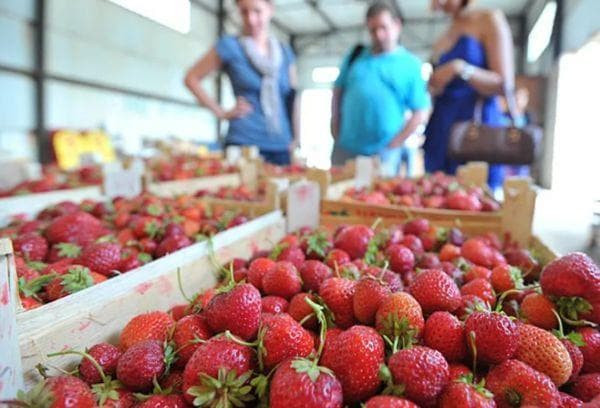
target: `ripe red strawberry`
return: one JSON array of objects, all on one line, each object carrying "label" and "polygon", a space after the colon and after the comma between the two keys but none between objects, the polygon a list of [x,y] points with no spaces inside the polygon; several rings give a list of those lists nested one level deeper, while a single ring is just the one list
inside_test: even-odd
[{"label": "ripe red strawberry", "polygon": [[121,332],[120,337],[120,345],[123,350],[127,350],[135,344],[142,341],[151,340],[165,341],[167,337],[168,333],[174,322],[170,315],[164,312],[158,311],[153,311],[133,317],[126,325]]},{"label": "ripe red strawberry", "polygon": [[277,261],[281,262],[283,261],[290,262],[297,268],[301,267],[305,260],[305,256],[301,248],[297,246],[290,246],[285,248],[280,252],[276,258]]},{"label": "ripe red strawberry", "polygon": [[287,300],[281,297],[277,296],[266,296],[261,299],[261,313],[270,313],[275,314],[288,312],[289,304]]},{"label": "ripe red strawberry", "polygon": [[395,337],[400,337],[406,340],[411,340],[408,338],[419,338],[423,330],[425,324],[421,307],[414,297],[405,292],[397,292],[389,295],[382,303],[376,313],[376,328],[378,332],[383,334],[392,339]]},{"label": "ripe red strawberry", "polygon": [[582,337],[582,341],[586,344],[580,348],[584,358],[584,364],[582,368],[582,373],[600,372],[600,333],[597,329],[586,327],[578,330],[578,332]]},{"label": "ripe red strawberry", "polygon": [[181,395],[172,394],[170,395],[153,395],[146,400],[135,406],[138,408],[184,408],[188,407],[188,406],[185,400]]},{"label": "ripe red strawberry", "polygon": [[270,270],[275,267],[275,262],[268,258],[257,258],[251,262],[249,267],[247,276],[248,282],[255,286],[259,291],[263,291],[262,282],[263,276]]},{"label": "ripe red strawberry", "polygon": [[320,231],[316,231],[306,235],[302,237],[301,242],[301,247],[303,251],[306,255],[307,259],[322,260],[325,258],[328,252],[333,245],[332,239],[326,232]]},{"label": "ripe red strawberry", "polygon": [[492,275],[492,270],[481,266],[475,265],[470,265],[466,271],[463,276],[463,282],[467,283],[475,279],[481,278],[486,280],[490,280]]},{"label": "ripe red strawberry", "polygon": [[[118,388],[115,390],[116,394],[110,393],[107,398],[103,405],[100,406],[103,408],[130,408],[135,407],[138,401],[132,392],[128,391],[123,388]],[[98,394],[96,399],[99,399]]]},{"label": "ripe red strawberry", "polygon": [[213,333],[220,333],[228,330],[235,335],[246,341],[255,338],[258,331],[260,321],[261,301],[261,297],[259,291],[252,284],[238,284],[232,288],[227,287],[223,290],[229,290],[215,295],[206,307],[205,312],[206,320]]},{"label": "ripe red strawberry", "polygon": [[[575,343],[580,344],[584,344],[581,338],[577,333],[573,332],[565,336],[559,334],[559,338],[561,342],[566,349],[569,354],[572,364],[573,369],[569,378],[567,382],[572,382],[576,378],[577,378],[582,368],[584,363],[584,359],[583,354],[580,349]],[[556,331],[554,333],[556,336]]]},{"label": "ripe red strawberry", "polygon": [[424,247],[422,242],[420,238],[414,235],[405,235],[400,243],[400,244],[406,247],[410,250],[416,255],[420,255],[424,253]]},{"label": "ripe red strawberry", "polygon": [[343,250],[334,248],[335,249],[330,250],[327,255],[325,259],[325,264],[334,270],[346,264],[351,262],[350,256]]},{"label": "ripe red strawberry", "polygon": [[473,384],[471,375],[471,378],[462,378],[457,381],[451,381],[450,383],[444,390],[440,397],[438,407],[441,408],[461,408],[466,407],[489,408],[495,408],[496,406],[491,393],[480,384]]},{"label": "ripe red strawberry", "polygon": [[461,250],[458,246],[448,243],[441,248],[439,256],[441,262],[451,262],[460,257],[461,255]]},{"label": "ripe red strawberry", "polygon": [[90,287],[95,284],[93,274],[88,268],[78,265],[69,265],[64,273],[56,277],[46,285],[45,289],[49,302],[69,295]]},{"label": "ripe red strawberry", "polygon": [[287,300],[291,299],[296,294],[302,290],[302,282],[295,266],[291,262],[283,261],[278,261],[272,269],[268,270],[263,277],[262,282],[262,287],[265,294],[283,297]]},{"label": "ripe red strawberry", "polygon": [[465,341],[464,326],[462,322],[452,314],[443,311],[439,311],[433,313],[426,321],[423,336],[425,345],[442,353],[448,362],[459,362],[464,360],[467,355],[467,350]]},{"label": "ripe red strawberry", "polygon": [[130,227],[133,231],[136,237],[140,239],[145,238],[149,238],[153,239],[157,238],[160,234],[161,224],[160,220],[156,218],[148,216],[142,216],[140,217],[132,218],[130,223]]},{"label": "ripe red strawberry", "polygon": [[24,406],[58,408],[68,408],[72,407],[83,408],[95,408],[96,404],[94,396],[88,385],[82,380],[74,376],[63,375],[49,378],[39,383],[26,394],[24,393],[19,395],[19,400]]},{"label": "ripe red strawberry", "polygon": [[460,291],[462,296],[468,295],[472,295],[476,296],[491,306],[494,306],[496,298],[493,288],[490,282],[484,279],[479,278],[471,281],[465,284],[461,287]]},{"label": "ripe red strawberry", "polygon": [[[243,403],[249,400],[247,390],[244,394],[242,387],[246,384],[251,372],[255,367],[255,353],[251,348],[223,338],[213,338],[199,347],[188,362],[183,373],[183,383],[182,390],[187,403],[191,405],[196,398],[203,396],[206,404],[215,404],[212,406],[231,406],[233,398]],[[218,381],[209,381],[209,377]]]},{"label": "ripe red strawberry", "polygon": [[321,284],[324,280],[333,276],[331,268],[322,262],[315,260],[307,260],[300,266],[299,271],[303,284],[305,290],[308,291],[318,292]]},{"label": "ripe red strawberry", "polygon": [[162,342],[158,340],[144,340],[134,344],[124,352],[118,362],[116,371],[118,380],[129,389],[135,391],[149,391],[152,387],[154,378],[159,378],[164,373],[167,366],[165,362],[166,358]]},{"label": "ripe red strawberry", "polygon": [[362,258],[365,254],[370,240],[374,237],[374,233],[372,229],[363,225],[354,225],[343,228],[336,236],[334,242],[334,247],[345,251],[350,257],[352,259]]},{"label": "ripe red strawberry", "polygon": [[531,324],[546,330],[550,330],[556,328],[558,323],[557,318],[554,313],[554,305],[550,299],[545,295],[533,292],[527,295],[521,303],[520,310],[523,320]]},{"label": "ripe red strawberry", "polygon": [[398,274],[386,269],[385,270],[376,266],[367,266],[363,271],[363,276],[365,277],[370,276],[379,280],[388,286],[391,292],[395,292],[402,291],[404,288],[402,277]]},{"label": "ripe red strawberry", "polygon": [[[310,315],[314,313],[313,309],[306,301],[307,298],[315,302],[315,296],[309,293],[300,293],[295,295],[290,302],[287,312],[292,318],[298,322],[302,321]],[[316,317],[313,316],[307,320],[302,324],[305,328],[316,331],[318,327],[318,323]]]},{"label": "ripe red strawberry", "polygon": [[[492,364],[498,364],[508,359],[512,358],[516,351],[518,344],[518,332],[516,324],[508,317],[499,313],[481,312],[476,311],[469,316],[465,323],[465,330],[467,345],[472,354],[476,354],[479,361]],[[476,349],[472,349],[474,344]]]},{"label": "ripe red strawberry", "polygon": [[561,342],[553,335],[549,332],[532,325],[526,324],[518,324],[518,346],[515,354],[515,358],[527,364],[531,367],[551,378],[558,388],[565,383],[566,383],[572,372],[573,365],[571,359],[567,350]]},{"label": "ripe red strawberry", "polygon": [[485,243],[483,239],[477,238],[468,239],[462,246],[461,249],[462,256],[468,260],[478,265],[483,266],[487,268],[492,268],[494,265],[494,252],[492,248]]},{"label": "ripe red strawberry", "polygon": [[305,357],[309,355],[313,349],[314,345],[314,341],[310,333],[289,315],[285,313],[277,315],[264,315],[259,333],[259,357],[262,361],[265,369],[270,370],[288,358],[297,357]]},{"label": "ripe red strawberry", "polygon": [[404,393],[406,397],[420,405],[432,404],[438,398],[442,391],[449,381],[448,363],[440,352],[423,346],[416,346],[411,348],[398,351],[389,358],[388,365],[393,381],[394,385],[403,385]]},{"label": "ripe red strawberry", "polygon": [[560,396],[554,384],[549,377],[537,371],[526,364],[517,360],[508,359],[499,365],[492,367],[486,378],[487,387],[494,395],[494,400],[499,408],[507,408],[517,406],[554,407],[559,407],[560,400]]},{"label": "ripe red strawberry", "polygon": [[24,258],[30,261],[42,261],[45,259],[48,252],[48,243],[45,238],[35,233],[28,233],[19,236],[13,240],[13,246],[16,253],[20,253]]},{"label": "ripe red strawberry", "polygon": [[332,277],[326,280],[321,284],[319,292],[320,296],[333,314],[334,320],[336,326],[343,329],[348,328],[354,324],[355,320],[353,308],[353,298],[356,287],[356,282],[348,279]]},{"label": "ripe red strawberry", "polygon": [[358,281],[353,299],[353,308],[356,319],[360,322],[367,325],[373,325],[375,319],[375,315],[379,307],[391,292],[389,285],[374,277],[368,276]]},{"label": "ripe red strawberry", "polygon": [[364,408],[418,408],[418,406],[412,402],[403,398],[399,397],[391,396],[376,396],[369,399],[366,403]]},{"label": "ripe red strawberry", "polygon": [[[123,353],[116,347],[107,343],[100,343],[91,347],[87,352],[100,366],[105,374],[114,377],[118,361]],[[100,374],[96,368],[88,358],[83,358],[80,363],[79,368],[79,374],[84,381],[90,385],[100,383],[102,379]]]},{"label": "ripe red strawberry", "polygon": [[435,269],[420,271],[410,286],[410,293],[420,304],[425,314],[429,314],[438,310],[451,312],[455,310],[459,307],[461,299],[459,289],[452,279],[443,271]]},{"label": "ripe red strawberry", "polygon": [[105,232],[100,221],[89,214],[84,212],[75,212],[58,217],[51,222],[45,231],[45,235],[49,243],[54,244],[63,242],[76,244],[81,246],[85,246],[98,238]]},{"label": "ripe red strawberry", "polygon": [[385,252],[390,264],[390,269],[395,272],[401,274],[407,273],[413,269],[415,265],[415,257],[413,253],[410,249],[403,245],[396,244],[388,246]]},{"label": "ripe red strawberry", "polygon": [[183,371],[172,371],[167,375],[162,377],[159,384],[164,391],[169,388],[171,389],[171,393],[176,394],[182,394],[183,376]]},{"label": "ripe red strawberry", "polygon": [[54,263],[66,258],[71,259],[76,259],[81,253],[81,249],[78,245],[67,243],[59,243],[51,246],[46,261],[49,263]]},{"label": "ripe red strawberry", "polygon": [[305,359],[289,359],[281,364],[275,372],[270,385],[269,404],[271,408],[341,408],[343,404],[343,398],[342,387],[340,383],[330,370],[323,367],[313,366],[313,362]]},{"label": "ripe red strawberry", "polygon": [[378,375],[380,366],[384,361],[384,344],[380,335],[373,329],[369,327],[356,325],[332,338],[330,346],[335,352],[322,356],[322,364],[333,370],[342,385],[345,404],[351,404],[363,400],[375,395],[381,383]]},{"label": "ripe red strawberry", "polygon": [[404,234],[411,234],[417,236],[427,233],[431,229],[431,225],[428,219],[422,218],[417,218],[410,221],[403,225],[403,230]]},{"label": "ripe red strawberry", "polygon": [[170,236],[166,236],[158,245],[154,253],[156,257],[162,257],[164,256],[191,245],[192,241],[188,237],[184,235],[172,235]]},{"label": "ripe red strawberry", "polygon": [[121,248],[118,244],[107,242],[100,242],[88,245],[85,247],[79,259],[80,263],[85,266],[96,272],[110,277],[118,269],[121,262]]},{"label": "ripe red strawberry", "polygon": [[578,377],[573,383],[570,388],[572,394],[579,399],[584,402],[590,402],[600,394],[600,372],[585,374]]},{"label": "ripe red strawberry", "polygon": [[491,282],[494,289],[498,294],[515,288],[520,289],[523,287],[523,277],[520,269],[506,264],[502,264],[493,268],[491,276]]},{"label": "ripe red strawberry", "polygon": [[199,315],[195,314],[191,314],[182,318],[175,323],[175,328],[172,339],[174,343],[178,358],[175,364],[178,368],[183,368],[196,350],[200,345],[200,340],[207,340],[211,337],[211,333],[203,318]]},{"label": "ripe red strawberry", "polygon": [[583,401],[580,400],[569,394],[563,392],[559,392],[560,398],[561,399],[560,403],[560,407],[563,408],[581,408],[583,405]]}]

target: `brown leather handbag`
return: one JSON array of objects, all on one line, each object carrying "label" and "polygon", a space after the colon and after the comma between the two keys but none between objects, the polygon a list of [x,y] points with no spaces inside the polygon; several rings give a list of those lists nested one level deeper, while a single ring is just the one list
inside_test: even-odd
[{"label": "brown leather handbag", "polygon": [[516,127],[514,119],[514,98],[514,93],[512,97],[507,96],[511,122],[511,126],[494,127],[483,124],[482,120],[483,100],[479,99],[476,104],[473,121],[459,122],[452,127],[448,146],[448,156],[454,160],[461,162],[474,161],[483,161],[494,164],[530,165],[534,163],[542,136],[542,129],[535,125],[529,125],[522,127]]}]

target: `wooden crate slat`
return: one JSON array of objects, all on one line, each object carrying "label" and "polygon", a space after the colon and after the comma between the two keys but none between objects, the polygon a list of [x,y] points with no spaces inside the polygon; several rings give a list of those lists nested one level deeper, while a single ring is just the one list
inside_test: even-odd
[{"label": "wooden crate slat", "polygon": [[180,180],[160,182],[153,182],[148,185],[148,191],[159,196],[163,196],[164,197],[185,194],[193,194],[200,190],[214,190],[220,187],[236,187],[241,184],[240,173],[229,173],[220,175],[201,177],[184,180]]}]

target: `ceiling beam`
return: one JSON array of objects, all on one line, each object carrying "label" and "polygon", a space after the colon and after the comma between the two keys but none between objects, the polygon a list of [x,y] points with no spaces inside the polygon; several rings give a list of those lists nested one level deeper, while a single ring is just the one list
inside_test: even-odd
[{"label": "ceiling beam", "polygon": [[319,4],[317,0],[305,0],[306,4],[319,15],[322,20],[326,23],[329,28],[329,31],[334,31],[338,28],[336,24],[324,10],[319,7]]}]

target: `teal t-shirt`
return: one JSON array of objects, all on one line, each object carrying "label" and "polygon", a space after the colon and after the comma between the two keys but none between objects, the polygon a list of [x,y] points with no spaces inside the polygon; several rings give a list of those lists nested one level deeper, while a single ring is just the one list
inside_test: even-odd
[{"label": "teal t-shirt", "polygon": [[348,68],[349,54],[345,59],[340,70],[340,74],[335,83],[335,87],[342,90],[339,143],[342,148],[356,154],[371,155],[378,153],[387,146],[404,125],[406,112],[427,109],[430,105],[430,99],[421,72],[422,62],[402,46],[386,53],[374,54],[366,47]]}]

